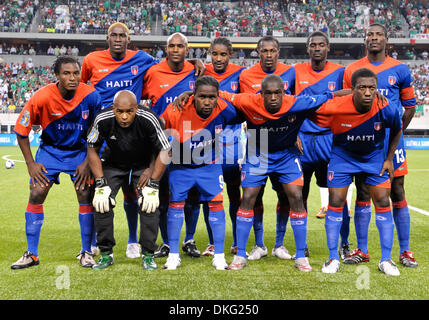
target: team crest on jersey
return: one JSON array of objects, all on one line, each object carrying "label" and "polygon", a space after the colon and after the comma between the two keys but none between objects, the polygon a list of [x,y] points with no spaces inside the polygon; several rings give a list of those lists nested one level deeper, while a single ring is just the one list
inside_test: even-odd
[{"label": "team crest on jersey", "polygon": [[27,110],[25,110],[20,121],[20,124],[26,127],[29,125],[30,119],[30,112]]},{"label": "team crest on jersey", "polygon": [[284,90],[287,90],[289,86],[289,82],[288,81],[284,81]]},{"label": "team crest on jersey", "polygon": [[83,111],[82,112],[82,117],[84,120],[88,119],[89,114],[89,110],[85,110]]},{"label": "team crest on jersey", "polygon": [[334,177],[334,171],[328,171],[328,180],[331,181],[332,181],[332,180]]},{"label": "team crest on jersey", "polygon": [[238,82],[236,81],[232,81],[231,84],[231,90],[236,91],[238,88]]},{"label": "team crest on jersey", "polygon": [[392,75],[389,75],[388,78],[388,82],[390,85],[394,85],[396,82],[396,77]]},{"label": "team crest on jersey", "polygon": [[296,116],[294,113],[293,115],[289,115],[288,118],[288,122],[291,123],[295,121],[296,120]]},{"label": "team crest on jersey", "polygon": [[131,72],[133,75],[137,75],[139,70],[138,65],[134,65],[132,66],[131,67]]},{"label": "team crest on jersey", "polygon": [[218,125],[216,125],[215,128],[215,134],[220,134],[222,131],[222,124]]},{"label": "team crest on jersey", "polygon": [[192,90],[194,90],[195,86],[195,81],[189,81],[189,88]]},{"label": "team crest on jersey", "polygon": [[88,134],[88,140],[87,138],[88,143],[95,143],[98,139],[99,134],[98,130],[94,127],[90,130],[92,131]]},{"label": "team crest on jersey", "polygon": [[242,171],[241,174],[241,181],[243,181],[244,180],[246,175],[245,171]]},{"label": "team crest on jersey", "polygon": [[334,91],[336,86],[336,83],[332,81],[329,81],[328,83],[328,87],[330,91]]},{"label": "team crest on jersey", "polygon": [[374,129],[375,131],[379,131],[382,127],[382,122],[375,122],[374,125]]}]

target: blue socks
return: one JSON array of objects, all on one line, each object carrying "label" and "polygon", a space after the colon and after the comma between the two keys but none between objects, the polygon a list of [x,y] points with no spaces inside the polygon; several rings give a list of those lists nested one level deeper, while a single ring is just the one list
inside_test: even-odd
[{"label": "blue socks", "polygon": [[357,242],[357,248],[361,249],[362,252],[368,254],[368,238],[369,226],[371,218],[371,202],[366,202],[356,201],[354,218],[356,234]]},{"label": "blue socks", "polygon": [[183,224],[184,218],[184,210],[185,202],[177,202],[175,203],[170,203],[167,216],[167,227],[168,237],[170,249],[170,253],[174,253],[179,254],[179,248],[181,229]]},{"label": "blue socks", "polygon": [[285,235],[287,226],[287,224],[289,217],[289,207],[287,207],[283,206],[278,203],[277,204],[277,208],[276,213],[277,217],[276,224],[276,239],[274,248],[277,248],[283,245]]},{"label": "blue socks", "polygon": [[43,204],[36,205],[28,203],[25,214],[25,228],[27,240],[28,249],[27,250],[34,254],[37,258],[38,254],[38,248],[40,236],[41,228],[43,224],[44,219],[44,215]]},{"label": "blue socks", "polygon": [[263,205],[254,208],[254,216],[253,225],[255,237],[255,244],[260,247],[264,248],[265,247],[264,243],[264,239],[263,235],[264,231],[263,226]]},{"label": "blue socks", "polygon": [[247,258],[246,253],[246,248],[251,229],[253,225],[254,214],[254,210],[244,210],[239,207],[237,214],[236,222],[237,226],[237,245],[238,249],[237,256]]},{"label": "blue socks", "polygon": [[211,229],[213,233],[214,240],[215,254],[224,254],[225,230],[225,214],[224,209],[222,203],[209,203],[209,222]]},{"label": "blue socks", "polygon": [[325,219],[325,227],[327,240],[327,244],[329,251],[329,259],[334,259],[339,260],[338,251],[338,243],[340,232],[341,227],[342,229],[343,219],[343,207],[335,207],[328,205],[327,213]]},{"label": "blue socks", "polygon": [[94,222],[94,207],[90,204],[79,204],[79,221],[81,233],[81,238],[82,248],[81,253],[85,252],[83,251],[91,252],[91,245],[95,229]]},{"label": "blue socks", "polygon": [[408,205],[406,199],[401,201],[392,203],[393,209],[393,217],[397,232],[398,240],[400,248],[400,255],[405,251],[409,251],[410,227],[410,217]]},{"label": "blue socks", "polygon": [[343,213],[342,217],[343,217],[342,223],[340,231],[341,241],[341,245],[347,244],[349,243],[348,239],[350,231],[350,219],[348,207],[347,202],[343,208]]},{"label": "blue socks", "polygon": [[307,211],[299,212],[295,212],[291,210],[289,215],[290,217],[290,221],[294,235],[295,242],[296,248],[296,259],[305,257],[305,252],[307,232]]},{"label": "blue socks", "polygon": [[380,261],[391,261],[391,252],[393,244],[394,226],[392,212],[390,206],[386,207],[375,207],[376,215],[376,225],[379,232],[381,251],[381,257]]}]

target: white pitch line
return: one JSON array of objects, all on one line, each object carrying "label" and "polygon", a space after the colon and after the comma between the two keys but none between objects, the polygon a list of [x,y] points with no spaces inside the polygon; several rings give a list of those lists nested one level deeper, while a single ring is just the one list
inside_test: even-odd
[{"label": "white pitch line", "polygon": [[420,213],[424,215],[429,216],[429,212],[422,209],[418,208],[408,205],[409,209],[410,209],[416,212]]},{"label": "white pitch line", "polygon": [[2,159],[7,160],[11,160],[15,162],[25,162],[24,160],[20,160],[10,159],[8,158],[14,155],[6,155],[2,157]]},{"label": "white pitch line", "polygon": [[425,172],[429,171],[429,169],[408,169],[408,171],[420,171]]}]

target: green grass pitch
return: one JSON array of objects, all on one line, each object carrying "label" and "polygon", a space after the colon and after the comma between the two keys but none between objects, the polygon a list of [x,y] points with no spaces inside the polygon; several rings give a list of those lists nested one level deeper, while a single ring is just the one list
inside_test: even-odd
[{"label": "green grass pitch", "polygon": [[[60,175],[61,184],[53,187],[45,203],[45,218],[40,241],[40,265],[24,270],[11,270],[10,265],[19,258],[26,249],[24,213],[28,198],[28,175],[25,163],[16,161],[15,169],[6,170],[2,158],[0,170],[1,217],[0,230],[1,237],[0,246],[0,300],[88,300],[116,299],[121,300],[207,300],[232,299],[269,300],[346,299],[357,300],[428,299],[429,275],[429,216],[411,210],[411,247],[419,263],[419,268],[408,269],[398,264],[401,273],[401,277],[389,277],[379,272],[377,267],[380,254],[378,234],[373,217],[370,228],[369,247],[371,262],[357,266],[342,265],[339,273],[332,275],[321,274],[321,268],[328,254],[323,220],[316,219],[315,215],[320,205],[319,191],[313,182],[309,202],[308,227],[308,245],[311,253],[310,262],[314,270],[309,273],[303,273],[294,268],[293,261],[283,261],[271,256],[271,250],[275,241],[275,215],[276,197],[269,186],[264,196],[265,216],[264,220],[265,242],[269,251],[269,256],[259,261],[250,261],[243,271],[216,271],[211,265],[211,258],[205,257],[193,259],[182,254],[182,266],[175,271],[158,270],[150,272],[142,270],[140,259],[126,259],[125,254],[128,234],[127,225],[120,194],[117,198],[117,206],[115,212],[115,232],[117,244],[114,250],[115,264],[107,270],[95,271],[82,268],[75,257],[80,249],[80,236],[76,198],[68,175]],[[407,150],[410,173],[405,179],[408,204],[429,212],[429,151]],[[199,249],[204,250],[208,240],[203,217],[201,213],[195,238]],[[1,147],[0,157],[8,155],[15,160],[23,160],[18,147]],[[225,245],[227,262],[231,262],[232,256],[229,252],[231,241],[231,224],[227,213],[227,224]],[[294,242],[292,230],[288,223],[285,241],[286,247],[294,253]],[[392,254],[393,261],[398,262],[399,249],[396,234]],[[354,226],[352,217],[350,240],[352,249],[356,244]],[[248,252],[254,243],[253,230],[248,243]],[[158,267],[162,266],[166,258],[157,259]],[[226,197],[225,206],[227,211],[228,202]]]}]

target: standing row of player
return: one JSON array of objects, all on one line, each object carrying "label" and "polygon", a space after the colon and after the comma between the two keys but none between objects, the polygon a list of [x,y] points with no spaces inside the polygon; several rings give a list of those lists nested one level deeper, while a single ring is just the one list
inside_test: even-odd
[{"label": "standing row of player", "polygon": [[[164,244],[153,256],[154,248],[140,240],[144,253],[144,266],[154,268],[153,257],[168,255],[165,268],[174,269],[180,265],[179,246],[180,230],[185,216],[187,234],[181,249],[193,256],[199,255],[193,239],[201,201],[205,202],[204,208],[210,242],[205,254],[214,255],[213,264],[218,270],[226,267],[223,246],[225,222],[220,183],[225,178],[230,204],[229,212],[233,226],[233,242],[231,250],[236,255],[229,269],[242,269],[247,260],[257,260],[268,254],[263,240],[262,205],[263,186],[269,174],[278,195],[276,241],[272,254],[282,259],[292,258],[283,244],[287,221],[290,215],[296,246],[295,265],[302,271],[310,271],[306,241],[306,202],[311,175],[315,170],[319,186],[332,188],[326,222],[326,229],[330,256],[322,271],[335,273],[339,268],[337,233],[342,235],[342,255],[346,264],[369,261],[367,238],[370,215],[369,192],[365,189],[360,169],[348,167],[327,171],[333,138],[326,120],[305,120],[311,114],[300,108],[300,101],[306,101],[306,108],[313,109],[326,101],[326,97],[312,100],[308,97],[352,86],[351,79],[354,70],[363,67],[373,70],[378,78],[378,88],[402,114],[402,105],[408,107],[403,117],[403,130],[411,119],[414,103],[409,71],[405,65],[384,55],[388,35],[383,26],[375,25],[370,28],[366,38],[368,56],[348,67],[344,73],[344,67],[325,60],[329,49],[329,38],[319,31],[309,36],[307,44],[310,61],[290,67],[279,62],[279,43],[275,38],[265,37],[258,42],[260,62],[247,70],[229,63],[233,48],[227,39],[219,38],[211,44],[212,64],[206,66],[206,74],[217,79],[218,87],[205,78],[199,88],[207,91],[195,92],[194,104],[197,114],[178,113],[165,109],[182,92],[196,88],[197,75],[192,64],[186,61],[187,41],[183,35],[175,34],[167,40],[167,60],[159,63],[143,52],[128,50],[129,32],[125,25],[115,23],[109,30],[107,39],[110,49],[88,55],[83,62],[81,82],[91,81],[94,88],[84,87],[77,81],[79,70],[61,70],[71,62],[63,63],[55,70],[59,80],[57,93],[53,84],[47,97],[57,96],[61,103],[41,110],[44,104],[51,105],[52,99],[40,100],[38,92],[21,114],[15,127],[32,180],[30,198],[26,213],[26,227],[28,250],[12,268],[21,268],[38,264],[38,239],[43,219],[43,202],[50,187],[61,171],[77,176],[75,183],[77,191],[89,189],[84,184],[89,178],[88,160],[74,156],[86,154],[82,143],[74,145],[64,140],[81,138],[99,110],[114,104],[113,111],[103,111],[97,118],[114,119],[107,125],[115,128],[116,110],[132,116],[139,97],[151,100],[153,113],[164,119],[167,127],[178,129],[186,119],[192,123],[191,131],[207,128],[217,134],[231,124],[233,130],[242,132],[241,123],[247,119],[247,126],[257,132],[268,130],[269,141],[265,172],[250,167],[246,160],[241,173],[238,160],[241,148],[240,134],[230,141],[225,141],[224,155],[234,154],[233,165],[225,165],[219,173],[219,166],[199,166],[192,163],[170,165],[159,188],[159,224]],[[96,222],[106,216],[93,211],[88,197],[79,199],[82,242],[81,265],[102,268],[112,265],[114,238],[107,247],[100,244],[112,238],[113,222],[111,208],[107,202],[111,223]],[[148,188],[157,194],[159,173],[145,172],[146,179],[138,184],[136,167],[130,166],[121,169],[136,174],[136,181],[116,183],[114,196],[121,185],[124,191],[124,204],[130,228],[129,246],[139,256],[137,241],[138,196],[135,187],[146,188],[146,196],[139,196],[142,203],[148,198]],[[393,217],[397,227],[401,247],[400,260],[406,266],[418,265],[409,250],[409,215],[403,190],[403,179],[395,176],[392,189]],[[337,182],[342,173],[355,174],[359,197],[354,211],[358,248],[349,254],[345,252],[348,242],[348,211],[343,200],[350,182],[346,176]],[[400,273],[390,259],[389,243],[393,240],[393,221],[389,218],[375,220],[392,222],[379,227],[380,232],[387,232],[380,269],[389,274]],[[42,144],[34,161],[25,143],[28,129],[38,122],[44,128]],[[232,93],[245,92],[256,94],[261,91],[265,107],[253,110],[251,103],[244,108],[230,100],[251,101],[257,97],[217,96],[218,88]],[[92,260],[91,247],[93,229],[92,214],[95,220],[102,257],[98,263]],[[108,178],[95,174],[96,182],[96,195],[105,206],[106,186],[111,185]],[[103,165],[121,152],[114,148],[118,136],[103,136],[108,145]],[[248,258],[246,252],[247,240],[252,224],[255,231],[255,245]],[[304,120],[300,133],[302,149],[301,162],[295,146],[297,132]],[[282,113],[280,118],[269,117],[279,110],[295,106],[298,112]],[[52,158],[51,146],[66,153],[60,160]],[[155,159],[147,160],[138,166],[145,169],[155,167]],[[284,103],[284,93],[297,95],[303,98]],[[219,123],[199,120],[209,119],[219,106],[223,106],[215,118]],[[395,153],[395,160],[405,159],[404,149],[400,148]],[[192,143],[179,136],[182,147],[192,148]],[[376,214],[388,212],[384,203],[376,207]],[[380,131],[386,117],[373,124],[376,131]],[[269,77],[262,89],[263,79],[271,73],[281,78],[281,89],[277,77]],[[162,144],[153,153],[153,158],[168,146]],[[64,170],[64,159],[70,158],[70,171]],[[56,163],[62,164],[45,168],[37,163]],[[351,130],[352,123],[345,123],[342,133]],[[153,135],[152,144],[163,139],[162,135]],[[125,89],[134,95],[122,93],[113,100],[116,93]],[[150,118],[147,111],[138,110],[132,119],[142,113]],[[100,131],[87,138],[94,143]],[[217,176],[218,182],[211,185],[206,181]],[[240,200],[240,177],[242,177],[243,196]],[[216,107],[209,103],[210,98],[220,102]],[[72,77],[72,87],[62,77]],[[191,201],[185,202],[193,186]],[[102,102],[98,101],[93,88],[98,92]],[[286,171],[296,167],[300,170],[293,173]],[[365,83],[370,93],[373,84]],[[374,100],[373,91],[366,102]],[[391,120],[385,127],[395,127]],[[200,137],[191,134],[193,142]],[[55,110],[61,104],[65,110]],[[65,137],[60,142],[53,137]],[[236,112],[231,103],[241,111]],[[95,96],[92,102],[87,96]],[[152,129],[158,126],[152,121]],[[342,140],[334,133],[334,139]],[[363,78],[374,78],[367,74]]]}]

